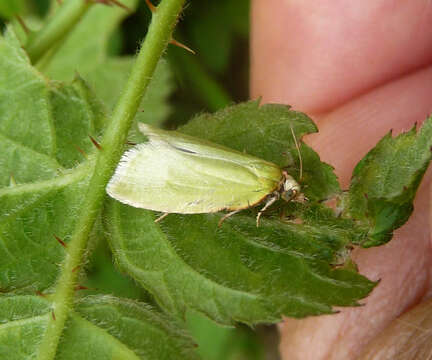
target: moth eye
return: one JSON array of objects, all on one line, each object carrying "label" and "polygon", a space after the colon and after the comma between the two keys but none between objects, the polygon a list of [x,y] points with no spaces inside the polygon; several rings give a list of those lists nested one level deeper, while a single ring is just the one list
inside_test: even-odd
[{"label": "moth eye", "polygon": [[297,194],[297,190],[293,189],[288,189],[290,190],[285,191],[282,193],[282,197],[285,201],[289,201],[293,199],[296,195]]}]

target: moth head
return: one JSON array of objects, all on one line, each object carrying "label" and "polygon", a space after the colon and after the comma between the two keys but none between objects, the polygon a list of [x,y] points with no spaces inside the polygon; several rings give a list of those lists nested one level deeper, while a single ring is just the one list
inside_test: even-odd
[{"label": "moth head", "polygon": [[294,178],[285,172],[283,173],[284,177],[283,183],[280,192],[281,190],[281,197],[286,201],[296,200],[300,197],[301,193],[301,188],[300,186]]}]

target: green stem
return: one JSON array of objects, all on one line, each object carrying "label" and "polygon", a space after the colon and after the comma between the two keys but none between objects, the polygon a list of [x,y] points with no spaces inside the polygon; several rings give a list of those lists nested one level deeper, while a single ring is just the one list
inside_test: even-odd
[{"label": "green stem", "polygon": [[38,357],[39,360],[54,360],[58,344],[67,319],[73,305],[74,289],[76,285],[78,271],[74,271],[82,262],[89,234],[100,211],[105,195],[105,188],[120,158],[128,132],[145,91],[152,77],[157,64],[171,38],[172,31],[183,6],[184,0],[163,0],[158,7],[153,17],[145,40],[138,55],[126,87],[115,108],[112,117],[101,142],[101,149],[98,153],[95,168],[80,215],[68,246],[67,252],[53,297],[53,309],[55,317],[50,318],[46,331],[40,345]]},{"label": "green stem", "polygon": [[43,28],[30,37],[28,42],[25,48],[33,64],[37,63],[49,49],[50,49],[70,31],[86,12],[92,3],[86,0],[68,0],[61,5],[50,19],[43,27]]}]

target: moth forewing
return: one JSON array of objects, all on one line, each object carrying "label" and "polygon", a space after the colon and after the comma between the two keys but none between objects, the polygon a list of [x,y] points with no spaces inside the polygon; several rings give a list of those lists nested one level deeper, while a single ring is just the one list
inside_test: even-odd
[{"label": "moth forewing", "polygon": [[208,213],[226,210],[233,212],[253,206],[263,201],[275,192],[283,194],[291,190],[298,192],[300,188],[295,180],[273,163],[203,140],[172,131],[165,131],[140,123],[139,130],[149,138],[148,142],[137,145],[123,155],[114,175],[107,186],[107,191],[110,196],[124,203],[135,207],[168,213],[192,214],[197,213]]}]

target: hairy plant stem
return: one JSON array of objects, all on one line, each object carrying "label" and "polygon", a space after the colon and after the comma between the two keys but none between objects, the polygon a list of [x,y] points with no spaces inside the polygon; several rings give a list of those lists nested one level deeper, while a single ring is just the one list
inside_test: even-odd
[{"label": "hairy plant stem", "polygon": [[65,37],[68,33],[80,20],[92,4],[92,2],[87,0],[67,0],[60,6],[53,15],[42,28],[42,29],[30,36],[26,45],[25,48],[32,64],[36,64],[49,50],[57,48],[55,46],[61,39]]},{"label": "hairy plant stem", "polygon": [[67,255],[62,266],[53,298],[53,311],[55,315],[48,322],[47,328],[39,348],[38,360],[54,360],[58,344],[67,319],[73,305],[74,289],[76,285],[78,271],[74,271],[82,262],[89,234],[100,211],[105,195],[105,187],[115,168],[120,158],[127,135],[142,98],[153,74],[157,64],[171,38],[172,31],[183,6],[184,0],[162,0],[153,16],[147,35],[138,55],[125,89],[114,110],[112,117],[101,142],[101,148],[98,152],[95,168],[79,218],[67,248]]}]

